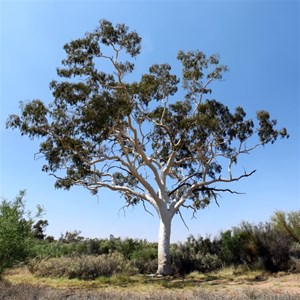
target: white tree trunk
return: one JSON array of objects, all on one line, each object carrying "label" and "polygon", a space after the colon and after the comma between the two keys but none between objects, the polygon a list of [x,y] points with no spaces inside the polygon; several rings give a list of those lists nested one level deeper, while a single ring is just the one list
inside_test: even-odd
[{"label": "white tree trunk", "polygon": [[171,215],[166,213],[167,214],[161,214],[160,217],[159,231],[158,244],[158,264],[157,275],[168,275],[172,274],[172,270],[170,252],[170,243],[171,227],[171,223],[172,217]]}]

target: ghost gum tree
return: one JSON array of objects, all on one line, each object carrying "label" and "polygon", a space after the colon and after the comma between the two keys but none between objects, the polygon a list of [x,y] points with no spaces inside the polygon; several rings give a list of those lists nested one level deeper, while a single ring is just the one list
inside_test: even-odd
[{"label": "ghost gum tree", "polygon": [[[142,204],[147,211],[146,204],[153,206],[159,217],[158,260],[157,274],[167,275],[172,272],[169,250],[172,218],[177,214],[181,215],[181,208],[190,208],[193,213],[217,200],[218,195],[224,192],[237,193],[229,188],[224,189],[224,183],[235,182],[252,175],[255,170],[238,174],[232,168],[243,154],[248,154],[259,146],[275,142],[278,137],[287,137],[287,131],[275,129],[276,121],[272,119],[267,111],[258,111],[255,121],[248,119],[242,107],[237,107],[232,113],[227,106],[216,100],[207,98],[211,92],[210,84],[221,79],[228,67],[220,64],[218,55],[207,56],[201,51],[179,51],[177,58],[182,65],[181,79],[171,72],[171,66],[167,64],[156,64],[151,66],[148,73],[142,75],[138,81],[130,82],[128,75],[134,71],[133,59],[141,52],[141,39],[137,33],[129,30],[124,24],[113,25],[108,20],[101,20],[95,31],[65,45],[66,58],[62,62],[62,67],[57,69],[57,73],[61,80],[51,82],[50,87],[53,94],[53,101],[49,106],[37,99],[27,103],[21,103],[21,115],[11,115],[7,122],[7,127],[18,128],[22,135],[42,139],[39,152],[44,158],[46,163],[41,170],[51,173],[56,179],[55,187],[68,189],[75,185],[83,186],[94,194],[102,187],[121,193],[128,205]],[[174,96],[180,86],[186,94],[182,100],[174,101]]]}]

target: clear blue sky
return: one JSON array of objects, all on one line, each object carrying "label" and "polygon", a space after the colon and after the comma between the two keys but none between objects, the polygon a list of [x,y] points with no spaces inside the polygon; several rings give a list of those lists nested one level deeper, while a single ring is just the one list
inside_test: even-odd
[{"label": "clear blue sky", "polygon": [[242,105],[251,118],[258,109],[267,109],[278,121],[279,127],[285,126],[290,134],[290,138],[258,150],[241,162],[242,168],[258,170],[253,176],[237,184],[236,188],[245,195],[225,195],[219,200],[220,208],[213,204],[208,208],[199,212],[196,219],[191,220],[191,213],[184,212],[186,222],[189,226],[189,232],[178,217],[173,220],[172,241],[184,240],[189,234],[214,235],[245,220],[252,222],[266,221],[275,210],[300,210],[300,149],[299,68],[300,10],[299,1],[91,1],[1,1],[1,108],[0,126],[1,134],[1,171],[0,198],[13,199],[20,189],[27,189],[27,207],[32,211],[37,204],[44,206],[49,224],[47,233],[56,237],[67,230],[81,230],[85,237],[108,237],[110,233],[116,236],[144,238],[155,242],[158,234],[158,218],[148,214],[140,207],[126,209],[126,216],[119,209],[125,204],[118,194],[102,190],[99,200],[80,187],[69,191],[53,189],[54,179],[41,171],[42,161],[33,159],[40,143],[20,136],[19,131],[5,130],[5,121],[10,113],[18,113],[19,101],[37,98],[49,103],[52,96],[48,87],[50,81],[56,77],[56,70],[64,56],[63,45],[73,39],[82,37],[85,32],[94,30],[99,20],[104,18],[116,23],[125,23],[143,37],[142,54],[136,59],[137,72],[145,72],[152,63],[172,63],[179,71],[179,64],[175,58],[178,50],[201,50],[208,54],[219,53],[223,63],[229,66],[230,72],[226,74],[225,80],[215,85],[214,97],[232,107]]}]

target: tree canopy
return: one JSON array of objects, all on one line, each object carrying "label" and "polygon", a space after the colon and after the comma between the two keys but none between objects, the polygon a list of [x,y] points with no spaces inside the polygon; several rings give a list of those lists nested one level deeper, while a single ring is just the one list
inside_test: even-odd
[{"label": "tree canopy", "polygon": [[[122,193],[128,205],[151,203],[162,220],[167,214],[171,220],[175,213],[180,213],[180,207],[189,207],[195,211],[205,207],[213,200],[217,201],[218,194],[222,192],[236,192],[229,189],[220,188],[218,184],[233,182],[252,175],[256,170],[246,171],[237,175],[233,168],[243,154],[248,154],[258,147],[274,142],[280,137],[288,137],[286,129],[276,129],[276,120],[272,119],[267,111],[262,110],[257,112],[256,119],[247,118],[243,107],[237,107],[233,112],[224,104],[210,97],[212,92],[211,83],[222,79],[229,67],[221,64],[219,56],[215,54],[208,56],[201,51],[179,51],[177,57],[182,66],[181,76],[172,73],[172,67],[168,64],[157,64],[150,66],[148,73],[140,75],[134,73],[134,61],[141,50],[141,37],[122,23],[115,26],[107,20],[101,20],[95,31],[86,34],[83,38],[71,41],[64,46],[66,56],[57,72],[61,80],[53,80],[50,85],[54,100],[48,105],[37,98],[27,103],[21,102],[21,115],[10,115],[6,126],[19,129],[22,135],[41,139],[39,153],[46,159],[42,170],[56,177],[55,187],[68,189],[75,185],[81,185],[95,194],[101,187]],[[178,89],[183,90],[185,96],[179,100],[175,100]]]}]

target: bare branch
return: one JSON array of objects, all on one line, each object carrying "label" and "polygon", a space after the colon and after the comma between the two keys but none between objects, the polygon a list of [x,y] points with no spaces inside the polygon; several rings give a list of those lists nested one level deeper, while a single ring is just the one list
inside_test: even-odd
[{"label": "bare branch", "polygon": [[[201,190],[209,189],[214,192],[214,188],[209,188],[208,186],[215,183],[220,182],[231,182],[238,181],[243,178],[251,176],[252,174],[256,172],[256,170],[251,171],[253,172],[247,173],[246,173],[238,177],[230,179],[219,178],[211,180],[206,182],[204,181],[200,183],[191,184],[185,182],[180,185],[177,189],[185,185],[189,186],[189,188],[186,192],[184,196],[182,196],[180,200],[176,202],[173,206],[176,212],[178,210],[180,206],[184,206],[183,205],[186,200],[193,192]],[[215,191],[231,192],[232,193],[238,194],[238,192],[231,191],[230,189],[223,189],[225,190],[219,189],[215,189]]]},{"label": "bare branch", "polygon": [[189,228],[186,223],[182,215],[180,210],[178,210],[178,212],[183,223],[189,232]]},{"label": "bare branch", "polygon": [[228,182],[226,183],[231,182],[238,181],[243,178],[248,177],[255,173],[257,171],[255,170],[251,171],[250,173],[246,173],[245,169],[244,171],[245,173],[242,175],[238,177],[230,179],[231,178],[227,179],[223,178],[214,179],[205,183],[198,184],[200,185],[198,186],[202,186],[206,185],[205,186],[218,182]]},{"label": "bare branch", "polygon": [[126,204],[119,209],[119,213],[117,214],[120,214],[120,211],[123,210],[124,217],[126,217],[126,213],[125,208],[127,208],[131,205],[128,203]]},{"label": "bare branch", "polygon": [[203,186],[205,187],[200,188],[200,190],[207,190],[215,192],[228,192],[232,194],[244,194],[246,193],[236,192],[238,191],[233,191],[229,189],[223,189],[213,188],[207,187]]},{"label": "bare branch", "polygon": [[[183,204],[181,206],[188,209],[192,209],[193,210],[192,219],[196,219],[196,215],[195,217],[197,211],[196,208],[191,205],[187,205]],[[179,209],[178,210],[179,212]]]},{"label": "bare branch", "polygon": [[143,208],[144,206],[145,211],[154,217],[154,216],[151,212],[147,210],[144,200],[142,200]]},{"label": "bare branch", "polygon": [[[131,205],[133,208],[134,204],[130,203],[128,203],[126,204],[119,209],[119,213],[122,209],[125,217],[126,215],[125,208],[129,208]],[[155,216],[146,208],[145,201],[142,199],[139,200],[142,201],[143,206],[145,211],[151,215],[153,217]]]}]

